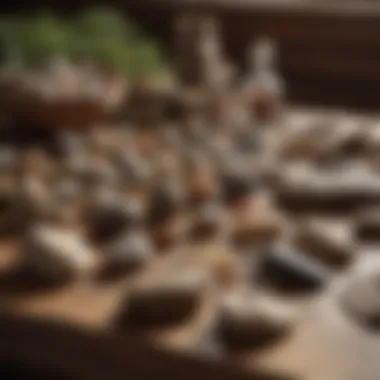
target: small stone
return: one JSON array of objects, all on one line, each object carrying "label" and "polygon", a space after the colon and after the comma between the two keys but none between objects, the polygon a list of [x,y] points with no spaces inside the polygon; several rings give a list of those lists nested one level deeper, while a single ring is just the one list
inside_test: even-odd
[{"label": "small stone", "polygon": [[277,191],[278,204],[285,209],[298,212],[315,211],[321,212],[325,211],[330,212],[353,212],[365,206],[380,204],[380,180],[371,172],[365,169],[361,166],[352,166],[343,168],[338,171],[324,172],[312,171],[296,176],[292,176],[296,173],[289,173]]},{"label": "small stone", "polygon": [[245,278],[245,269],[242,262],[236,252],[231,248],[227,248],[226,245],[219,242],[211,242],[213,243],[195,245],[191,247],[185,258],[187,265],[191,265],[204,269],[216,285],[224,289],[230,288],[242,283]]},{"label": "small stone", "polygon": [[80,136],[70,132],[64,132],[62,131],[58,137],[55,145],[55,151],[59,156],[64,158],[73,156],[79,154],[83,154],[85,149],[84,143]]},{"label": "small stone", "polygon": [[261,283],[280,292],[312,292],[321,289],[331,278],[331,272],[324,266],[314,260],[312,260],[303,253],[301,253],[291,247],[284,244],[274,244],[261,252],[260,262],[258,267],[257,280]]},{"label": "small stone", "polygon": [[351,232],[347,227],[331,222],[325,222],[316,220],[302,222],[295,235],[294,241],[296,246],[309,256],[333,268],[342,268],[348,265],[351,261],[354,255],[355,247],[354,241],[351,238]]},{"label": "small stone", "polygon": [[189,237],[193,240],[199,241],[206,240],[215,237],[220,233],[223,233],[224,226],[226,222],[226,215],[222,207],[213,203],[204,206],[197,212],[193,221],[192,222],[192,226],[189,233]]},{"label": "small stone", "polygon": [[348,273],[338,295],[338,303],[346,316],[360,326],[373,332],[380,332],[380,268],[378,260],[370,260],[363,265],[360,265]]},{"label": "small stone", "polygon": [[36,176],[27,176],[22,178],[18,188],[17,189],[17,202],[15,206],[17,211],[22,215],[24,220],[23,224],[27,225],[34,220],[43,220],[50,217],[54,211],[55,206],[53,197],[49,187],[46,183]]},{"label": "small stone", "polygon": [[256,189],[258,185],[253,176],[243,171],[238,168],[234,168],[228,170],[221,175],[222,191],[222,196],[225,202],[229,205],[233,204],[249,197]]},{"label": "small stone", "polygon": [[191,317],[197,310],[200,306],[203,295],[206,288],[207,282],[202,272],[195,270],[186,270],[161,278],[150,278],[132,288],[125,302],[121,315],[120,322],[151,326],[156,325],[176,324],[184,321]]},{"label": "small stone", "polygon": [[74,278],[89,275],[94,269],[96,264],[94,255],[81,236],[73,231],[66,229],[62,229],[45,225],[38,225],[33,227],[27,234],[22,246],[22,252],[25,268],[34,274],[38,275],[41,279],[53,282],[59,282],[68,280]]},{"label": "small stone", "polygon": [[88,211],[86,218],[90,237],[95,240],[101,242],[105,242],[118,236],[122,232],[137,225],[141,222],[141,211],[138,204],[133,201],[126,200],[121,198],[110,196],[101,197],[94,199]]},{"label": "small stone", "polygon": [[240,153],[252,153],[256,152],[262,147],[262,143],[263,143],[256,131],[241,131],[234,136],[234,141],[235,149]]},{"label": "small stone", "polygon": [[22,231],[27,223],[27,221],[24,217],[21,208],[18,208],[18,198],[12,188],[1,188],[0,193],[0,235],[7,235]]},{"label": "small stone", "polygon": [[55,190],[55,196],[58,202],[63,203],[65,203],[77,200],[83,195],[83,190],[82,186],[78,182],[73,179],[61,179],[57,184]]},{"label": "small stone", "polygon": [[17,158],[17,154],[15,150],[9,147],[0,147],[0,172],[3,173],[8,171],[12,169],[15,165]]},{"label": "small stone", "polygon": [[187,198],[191,205],[197,205],[207,201],[215,197],[218,191],[218,187],[217,174],[212,165],[208,160],[200,158],[198,162],[188,163],[188,165],[185,169],[185,177],[184,179]]},{"label": "small stone", "polygon": [[179,244],[179,243],[183,243],[187,229],[187,225],[183,217],[179,215],[166,220],[164,220],[162,224],[151,225],[149,229],[150,235],[154,244],[157,249],[162,250],[172,247]]},{"label": "small stone", "polygon": [[359,240],[367,242],[373,242],[380,241],[380,209],[376,208],[372,208],[372,209],[361,212],[357,217],[356,222],[356,226],[355,233]]},{"label": "small stone", "polygon": [[153,248],[149,241],[148,237],[138,232],[131,231],[131,232],[119,239],[108,247],[106,251],[106,271],[118,274],[130,273],[145,267],[148,262],[153,258]]},{"label": "small stone", "polygon": [[215,331],[217,338],[228,349],[261,349],[276,343],[290,332],[294,324],[296,315],[292,309],[263,296],[249,296],[241,293],[228,296],[222,304],[216,324]]},{"label": "small stone", "polygon": [[233,241],[239,245],[247,245],[264,244],[269,243],[280,237],[284,228],[284,219],[271,202],[266,196],[258,195],[238,211],[235,216],[233,230]]},{"label": "small stone", "polygon": [[147,222],[149,226],[154,226],[161,225],[166,222],[174,216],[178,214],[183,207],[184,201],[184,197],[183,193],[179,187],[175,185],[169,184],[160,185],[153,189],[151,195],[150,199],[148,200],[147,213]]},{"label": "small stone", "polygon": [[128,184],[137,184],[137,185],[145,183],[152,175],[152,171],[148,163],[143,160],[135,154],[132,153],[116,151],[113,155],[112,160],[114,165],[122,180]]},{"label": "small stone", "polygon": [[77,179],[81,183],[86,187],[91,188],[97,185],[113,185],[117,183],[119,179],[117,174],[113,167],[106,161],[102,159],[92,158],[85,156],[76,156],[78,157],[73,157],[69,163],[69,172],[73,174]]}]

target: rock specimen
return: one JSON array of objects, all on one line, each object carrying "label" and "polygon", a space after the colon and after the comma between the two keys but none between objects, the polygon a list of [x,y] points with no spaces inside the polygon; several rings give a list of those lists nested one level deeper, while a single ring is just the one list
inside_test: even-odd
[{"label": "rock specimen", "polygon": [[129,323],[152,326],[158,325],[175,324],[180,323],[191,317],[194,312],[199,308],[206,285],[205,277],[201,271],[188,270],[184,272],[180,271],[162,278],[152,278],[138,284],[130,291],[125,301],[120,318],[120,323]]},{"label": "rock specimen", "polygon": [[84,276],[91,274],[94,270],[96,266],[96,261],[92,251],[79,234],[70,230],[53,227],[46,225],[36,225],[28,232],[22,245],[23,266],[29,271],[37,276],[42,280],[46,280],[53,283],[57,283]]}]

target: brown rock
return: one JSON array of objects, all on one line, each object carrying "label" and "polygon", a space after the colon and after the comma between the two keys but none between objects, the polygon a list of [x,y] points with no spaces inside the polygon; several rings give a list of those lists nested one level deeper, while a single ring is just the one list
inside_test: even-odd
[{"label": "brown rock", "polygon": [[269,298],[262,296],[252,296],[240,294],[234,294],[226,299],[222,305],[216,327],[216,335],[219,340],[230,349],[260,349],[277,342],[291,331],[296,316],[293,310]]},{"label": "brown rock", "polygon": [[344,267],[351,262],[356,248],[350,230],[347,226],[331,222],[325,222],[318,220],[311,220],[309,221],[303,221],[296,232],[294,240],[296,246],[301,249],[304,253],[332,267],[340,268]]},{"label": "brown rock", "polygon": [[204,291],[206,286],[206,282],[202,272],[190,270],[184,272],[180,271],[174,274],[161,278],[152,278],[135,286],[127,297],[123,306],[120,318],[120,324],[129,323],[141,325],[158,325],[175,324],[180,323],[191,317],[194,312],[199,308]]}]

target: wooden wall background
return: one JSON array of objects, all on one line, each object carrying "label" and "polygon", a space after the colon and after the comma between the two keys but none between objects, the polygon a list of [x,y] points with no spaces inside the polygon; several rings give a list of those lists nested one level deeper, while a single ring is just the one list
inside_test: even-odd
[{"label": "wooden wall background", "polygon": [[242,62],[246,47],[253,38],[262,35],[269,35],[277,39],[280,48],[281,68],[288,85],[288,93],[290,100],[297,103],[331,105],[341,105],[358,109],[369,109],[376,110],[380,108],[380,3],[372,0],[217,0],[116,0],[99,3],[89,0],[82,0],[75,2],[36,0],[30,0],[24,4],[12,3],[6,0],[2,5],[4,11],[23,11],[45,6],[53,6],[64,11],[72,11],[93,4],[107,4],[125,10],[162,41],[165,47],[170,51],[171,43],[171,27],[173,16],[179,11],[186,9],[193,11],[207,11],[220,15],[227,52],[236,62]]}]

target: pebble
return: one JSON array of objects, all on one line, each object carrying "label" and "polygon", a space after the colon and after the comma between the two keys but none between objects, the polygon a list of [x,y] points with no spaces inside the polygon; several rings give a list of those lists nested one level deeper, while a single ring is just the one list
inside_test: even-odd
[{"label": "pebble", "polygon": [[161,225],[169,220],[174,216],[177,215],[183,206],[184,202],[184,195],[180,188],[175,184],[168,183],[163,185],[159,185],[155,188],[152,191],[150,199],[148,200],[147,211],[147,222],[149,226],[154,226]]},{"label": "pebble", "polygon": [[86,220],[88,227],[90,237],[95,240],[101,242],[105,242],[115,238],[124,231],[137,225],[142,221],[141,211],[138,204],[131,200],[120,198],[116,196],[100,196],[92,201],[86,216]]},{"label": "pebble", "polygon": [[18,199],[12,188],[2,188],[0,192],[0,235],[7,235],[12,234],[18,231],[23,230],[27,221],[24,219],[23,214],[21,208],[17,207],[18,203]]},{"label": "pebble", "polygon": [[85,147],[83,140],[80,136],[70,132],[63,132],[63,130],[57,138],[56,145],[56,152],[59,156],[64,158],[71,157],[75,155],[84,153]]},{"label": "pebble", "polygon": [[197,244],[191,247],[183,258],[185,261],[186,265],[195,266],[206,271],[206,272],[217,286],[223,289],[228,289],[240,285],[246,279],[245,267],[237,253],[232,247],[229,247],[221,242],[208,242],[205,244]]},{"label": "pebble", "polygon": [[233,168],[229,169],[221,175],[222,196],[227,205],[233,204],[249,197],[257,187],[258,185],[257,183],[251,175],[243,171],[238,168]]},{"label": "pebble", "polygon": [[188,269],[174,273],[162,278],[149,278],[132,288],[128,295],[122,310],[120,322],[124,322],[142,325],[155,325],[178,324],[188,319],[199,309],[204,292],[207,287],[207,281],[202,271],[192,269]]},{"label": "pebble", "polygon": [[226,220],[227,216],[225,212],[221,206],[214,203],[204,205],[200,210],[197,211],[193,220],[192,221],[192,225],[189,232],[189,238],[194,241],[202,241],[206,240],[211,239],[217,236],[221,233],[225,232]]},{"label": "pebble", "polygon": [[95,257],[89,247],[79,234],[71,230],[59,228],[41,224],[33,227],[29,230],[22,244],[22,250],[23,264],[28,270],[37,275],[42,279],[54,282],[66,281],[71,279],[89,275],[95,269],[96,263]]},{"label": "pebble", "polygon": [[216,337],[228,349],[261,349],[276,343],[290,332],[294,324],[296,315],[292,309],[269,298],[259,295],[251,295],[240,293],[229,295],[223,300],[217,319],[215,330]]},{"label": "pebble", "polygon": [[319,290],[324,287],[331,278],[331,272],[324,266],[314,260],[310,259],[303,253],[299,252],[290,246],[284,243],[276,243],[263,250],[260,255],[260,261],[257,272],[257,279],[263,284],[280,292],[311,292]]},{"label": "pebble", "polygon": [[316,220],[311,220],[309,221],[303,221],[296,232],[294,240],[296,246],[306,254],[311,257],[333,268],[345,268],[353,259],[356,248],[352,237],[350,229],[346,226],[331,222],[327,222]]},{"label": "pebble", "polygon": [[83,189],[79,182],[74,179],[63,179],[59,181],[56,185],[54,193],[55,198],[60,204],[65,203],[69,203],[76,200],[79,200],[83,194]]},{"label": "pebble", "polygon": [[380,241],[380,208],[371,208],[371,209],[360,212],[357,216],[356,220],[355,233],[358,239],[365,242],[375,242]]},{"label": "pebble", "polygon": [[15,149],[9,148],[11,147],[1,146],[0,149],[0,173],[8,172],[10,170],[14,167],[16,162],[17,156]]},{"label": "pebble", "polygon": [[239,153],[253,153],[258,151],[262,148],[263,142],[262,140],[256,131],[241,131],[234,136],[234,142],[235,150]]},{"label": "pebble", "polygon": [[338,294],[338,303],[346,316],[356,324],[372,332],[380,332],[380,268],[378,259],[372,261],[368,261],[365,265],[360,265],[354,268],[348,273],[344,283]]},{"label": "pebble", "polygon": [[120,176],[123,182],[130,185],[140,185],[146,183],[150,179],[152,175],[152,171],[148,163],[135,154],[126,152],[116,151],[112,156],[112,161],[117,172]]},{"label": "pebble", "polygon": [[284,221],[282,216],[272,203],[269,198],[258,194],[257,197],[253,197],[253,199],[239,210],[236,210],[233,225],[233,241],[239,245],[245,245],[266,244],[271,242],[280,237],[284,229]]},{"label": "pebble", "polygon": [[72,157],[71,161],[68,163],[69,167],[69,171],[76,177],[79,182],[88,188],[92,188],[97,185],[114,185],[118,182],[119,178],[117,173],[114,169],[110,163],[102,159],[94,158],[87,156],[79,156],[75,157]]},{"label": "pebble", "polygon": [[145,267],[153,257],[154,253],[153,248],[147,236],[146,236],[140,232],[132,231],[113,242],[106,250],[106,273],[121,274],[134,272]]}]

